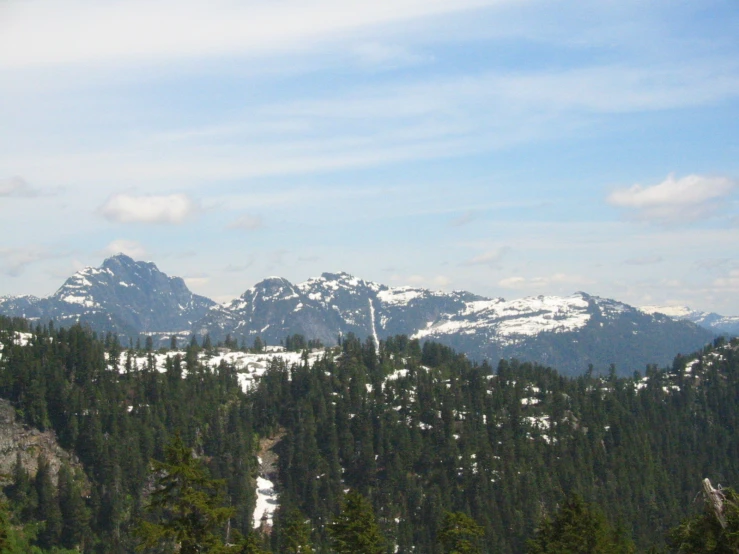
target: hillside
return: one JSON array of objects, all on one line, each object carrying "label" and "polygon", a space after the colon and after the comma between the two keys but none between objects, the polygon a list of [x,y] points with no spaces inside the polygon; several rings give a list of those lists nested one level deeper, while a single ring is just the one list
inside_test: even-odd
[{"label": "hillside", "polygon": [[[27,425],[52,429],[62,445],[80,459],[92,494],[83,499],[88,515],[62,544],[72,549],[86,535],[85,552],[129,552],[133,546],[131,527],[146,500],[148,458],[161,458],[166,441],[177,432],[205,460],[213,476],[225,479],[226,501],[238,510],[231,526],[249,534],[261,485],[257,452],[268,443],[277,457],[269,462],[280,505],[298,508],[312,523],[311,541],[323,548],[326,544],[325,525],[336,513],[344,491],[351,487],[370,498],[389,548],[399,553],[436,552],[435,535],[445,509],[467,512],[484,527],[487,552],[519,553],[544,514],[574,490],[602,507],[611,521],[620,521],[642,549],[662,542],[665,532],[689,512],[702,477],[728,484],[739,482],[735,460],[739,452],[739,437],[732,431],[739,423],[739,342],[719,342],[693,354],[676,358],[669,369],[650,367],[646,375],[565,377],[549,367],[515,361],[501,361],[497,368],[473,363],[444,345],[396,336],[380,342],[379,349],[350,335],[338,347],[320,351],[287,352],[278,348],[259,353],[191,344],[177,351],[123,349],[111,335],[100,341],[81,328],[28,330],[24,322],[0,318],[0,397],[10,400]],[[267,543],[278,553],[285,533],[279,510]],[[29,523],[38,517],[38,507],[16,512]],[[12,487],[5,490],[13,498],[33,498],[32,492],[18,496]],[[51,535],[44,540],[62,540],[62,535]]]}]

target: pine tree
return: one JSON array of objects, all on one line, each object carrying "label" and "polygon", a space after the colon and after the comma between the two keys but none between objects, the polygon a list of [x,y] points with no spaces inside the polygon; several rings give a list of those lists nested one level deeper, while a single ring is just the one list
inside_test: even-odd
[{"label": "pine tree", "polygon": [[356,491],[351,491],[346,494],[340,515],[331,522],[328,529],[332,544],[338,554],[381,554],[384,550],[384,539],[375,518],[374,512],[369,501]]},{"label": "pine tree", "polygon": [[476,523],[474,519],[462,512],[446,512],[438,533],[437,540],[442,546],[444,554],[477,554],[481,552],[480,544],[480,540],[484,535],[484,531],[482,527]]},{"label": "pine tree", "polygon": [[39,455],[38,462],[38,470],[35,479],[35,486],[38,498],[37,517],[38,520],[44,522],[44,526],[39,533],[37,539],[38,544],[43,548],[50,548],[58,544],[62,528],[62,518],[58,498],[55,494],[55,490],[51,476],[51,470],[48,461],[41,455]]},{"label": "pine tree", "polygon": [[73,474],[67,465],[63,464],[59,470],[58,479],[58,489],[59,503],[62,519],[62,524],[60,542],[64,547],[72,549],[80,545],[84,548],[84,542],[89,532],[89,513],[81,496],[81,492],[74,480]]},{"label": "pine tree", "polygon": [[224,528],[227,521],[233,514],[233,509],[222,506],[221,488],[224,482],[211,479],[201,461],[193,456],[192,450],[186,446],[177,434],[166,448],[166,458],[164,462],[153,460],[152,464],[155,486],[146,510],[152,516],[154,521],[141,520],[136,531],[140,541],[139,551],[153,551],[167,545],[176,548],[180,554],[197,554],[207,552],[227,552],[219,535],[219,529]]},{"label": "pine tree", "polygon": [[578,495],[571,495],[566,500],[557,513],[552,517],[546,517],[537,531],[533,539],[529,541],[528,554],[630,554],[634,552],[633,544],[610,526],[602,512],[596,507],[588,504]]},{"label": "pine tree", "polygon": [[277,523],[279,527],[279,552],[290,554],[313,554],[314,551],[311,544],[311,528],[307,519],[296,509],[280,509],[278,514]]}]

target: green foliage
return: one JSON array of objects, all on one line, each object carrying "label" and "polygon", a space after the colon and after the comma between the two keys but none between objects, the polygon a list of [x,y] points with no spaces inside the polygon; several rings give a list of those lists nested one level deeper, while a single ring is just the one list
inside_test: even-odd
[{"label": "green foliage", "polygon": [[[26,423],[47,426],[83,465],[50,489],[18,466],[6,491],[15,520],[30,542],[70,546],[91,554],[121,554],[134,551],[131,525],[141,517],[151,488],[147,460],[165,458],[165,446],[176,433],[195,447],[213,479],[223,480],[224,504],[234,509],[231,524],[233,542],[237,530],[251,538],[257,437],[279,434],[277,472],[281,505],[297,508],[303,515],[312,549],[330,552],[331,528],[347,487],[362,493],[374,508],[378,530],[385,538],[384,552],[439,552],[440,525],[446,512],[469,514],[485,532],[480,552],[507,554],[524,552],[542,512],[556,513],[557,504],[571,491],[579,491],[587,502],[597,501],[607,520],[624,522],[624,530],[615,535],[631,535],[640,548],[661,547],[665,532],[687,515],[698,477],[709,473],[726,482],[739,482],[739,403],[739,349],[736,343],[715,345],[691,356],[678,357],[669,370],[649,366],[634,378],[602,377],[596,372],[570,379],[547,367],[505,359],[495,370],[486,364],[474,364],[451,349],[398,336],[376,344],[348,334],[337,348],[310,366],[305,358],[291,366],[277,359],[247,395],[238,386],[237,369],[225,363],[213,370],[199,363],[200,347],[191,342],[183,355],[171,354],[163,368],[154,368],[154,354],[123,349],[113,335],[100,342],[80,326],[64,329],[37,327],[27,347],[11,341],[12,331],[29,329],[27,322],[0,319],[0,396],[9,400]],[[278,515],[272,539],[275,551],[284,552],[282,523]],[[62,524],[42,525],[39,519],[45,509],[54,517],[56,502]],[[252,541],[255,548],[266,549],[258,535]],[[51,502],[40,508],[39,493]]]},{"label": "green foliage", "polygon": [[344,499],[341,513],[331,522],[328,529],[332,545],[337,554],[380,554],[384,552],[384,542],[371,505],[362,495],[355,491],[349,491]]},{"label": "green foliage", "polygon": [[155,478],[154,488],[146,510],[154,521],[142,520],[136,532],[140,539],[139,551],[157,551],[173,547],[182,554],[192,554],[223,551],[224,547],[220,534],[228,519],[234,515],[234,509],[222,506],[223,500],[220,490],[224,482],[211,479],[201,460],[194,457],[191,451],[177,434],[166,448],[166,461],[152,461],[152,472]]},{"label": "green foliage", "polygon": [[[150,489],[148,459],[164,457],[164,448],[172,435],[178,432],[190,443],[196,443],[213,477],[225,480],[226,501],[236,510],[231,522],[232,529],[246,531],[250,528],[255,494],[253,485],[255,437],[252,425],[251,404],[238,385],[235,368],[224,365],[211,371],[198,362],[198,344],[187,347],[185,356],[171,355],[162,374],[154,369],[154,352],[138,354],[131,348],[123,351],[114,334],[101,341],[79,325],[66,329],[37,326],[28,345],[21,347],[13,338],[15,331],[30,332],[26,322],[0,318],[0,341],[3,353],[0,363],[0,396],[12,402],[23,421],[34,426],[45,419],[63,447],[78,457],[84,470],[61,467],[58,487],[48,480],[42,463],[41,475],[31,478],[19,462],[13,469],[11,484],[4,489],[19,525],[25,526],[36,545],[52,548],[66,547],[97,554],[123,554],[135,550],[131,527],[139,519],[146,494]],[[33,383],[43,382],[43,390]]]},{"label": "green foliage", "polygon": [[442,545],[444,554],[477,554],[481,552],[481,540],[484,535],[484,529],[479,525],[469,516],[462,512],[446,512],[438,532],[437,540]]},{"label": "green foliage", "polygon": [[281,507],[278,512],[276,520],[275,533],[277,541],[277,551],[286,554],[314,554],[311,539],[311,527],[308,520],[299,510],[292,508],[285,508]]},{"label": "green foliage", "polygon": [[627,554],[635,552],[631,542],[610,526],[602,512],[597,507],[588,504],[578,495],[573,495],[567,498],[557,513],[550,517],[545,517],[541,523],[534,537],[529,543],[528,554]]}]

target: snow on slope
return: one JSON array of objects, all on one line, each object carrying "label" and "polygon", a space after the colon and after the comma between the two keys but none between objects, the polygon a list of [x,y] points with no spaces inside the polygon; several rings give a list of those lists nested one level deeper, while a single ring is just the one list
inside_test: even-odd
[{"label": "snow on slope", "polygon": [[[211,355],[203,351],[198,358],[200,362],[210,368],[215,369],[223,362],[234,367],[237,371],[237,378],[242,389],[245,393],[254,386],[255,380],[264,374],[268,368],[271,361],[278,358],[289,365],[302,363],[302,354],[298,352],[289,352],[279,347],[271,347],[269,351],[261,353],[253,353],[237,351],[223,351],[215,355]],[[185,351],[170,351],[163,353],[154,351],[151,355],[153,369],[161,373],[166,371],[168,359],[173,360],[178,354],[184,361]],[[141,354],[131,358],[132,368],[137,369],[147,368],[149,361],[149,355]],[[311,364],[325,354],[325,350],[315,350],[308,354],[308,363]],[[126,372],[126,353],[124,352],[121,356],[117,367],[111,368],[121,373]],[[187,373],[183,361],[183,374]]]},{"label": "snow on slope", "polygon": [[703,314],[704,312],[695,311],[685,306],[665,306],[648,305],[637,308],[641,311],[648,314],[660,313],[673,318],[686,319]]},{"label": "snow on slope", "polygon": [[448,334],[474,334],[483,329],[494,330],[497,336],[504,340],[522,336],[533,336],[543,332],[563,332],[576,330],[586,325],[591,316],[588,312],[588,302],[581,293],[566,297],[542,296],[525,298],[509,301],[498,299],[467,302],[463,311],[458,314],[430,325],[414,334],[412,338],[422,338]]},{"label": "snow on slope", "polygon": [[[257,499],[253,516],[253,527],[257,529],[264,523],[270,526],[273,524],[273,515],[278,505],[277,496],[274,484],[272,481],[262,476],[258,476],[256,486]],[[262,460],[258,459],[260,467],[262,464]]]}]

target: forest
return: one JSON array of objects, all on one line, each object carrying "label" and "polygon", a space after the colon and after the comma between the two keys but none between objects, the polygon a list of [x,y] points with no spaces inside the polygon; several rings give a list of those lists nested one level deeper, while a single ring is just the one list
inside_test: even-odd
[{"label": "forest", "polygon": [[[376,343],[349,335],[310,364],[306,352],[321,345],[289,336],[290,348],[305,348],[302,362],[289,365],[275,358],[253,388],[245,391],[238,383],[238,369],[224,362],[213,370],[200,361],[211,350],[226,347],[192,339],[183,354],[168,356],[164,372],[156,370],[152,344],[122,346],[114,335],[99,336],[79,325],[64,329],[0,317],[0,397],[10,401],[21,421],[40,430],[51,430],[73,459],[54,473],[41,455],[34,475],[19,461],[4,479],[4,503],[0,512],[0,545],[9,552],[186,552],[188,542],[171,529],[198,528],[207,540],[191,552],[449,552],[532,553],[576,551],[561,538],[580,526],[594,542],[582,552],[735,552],[731,537],[707,520],[698,494],[704,477],[728,487],[739,482],[739,404],[739,342],[719,339],[699,352],[676,357],[670,368],[647,367],[624,379],[614,368],[602,375],[592,368],[579,377],[564,377],[552,368],[505,359],[496,366],[473,362],[448,347],[398,336]],[[273,525],[253,525],[259,445],[267,437],[274,443],[279,506]],[[185,500],[197,516],[176,520]],[[731,490],[726,488],[727,507],[735,506]],[[143,353],[151,363],[131,363]]]}]

